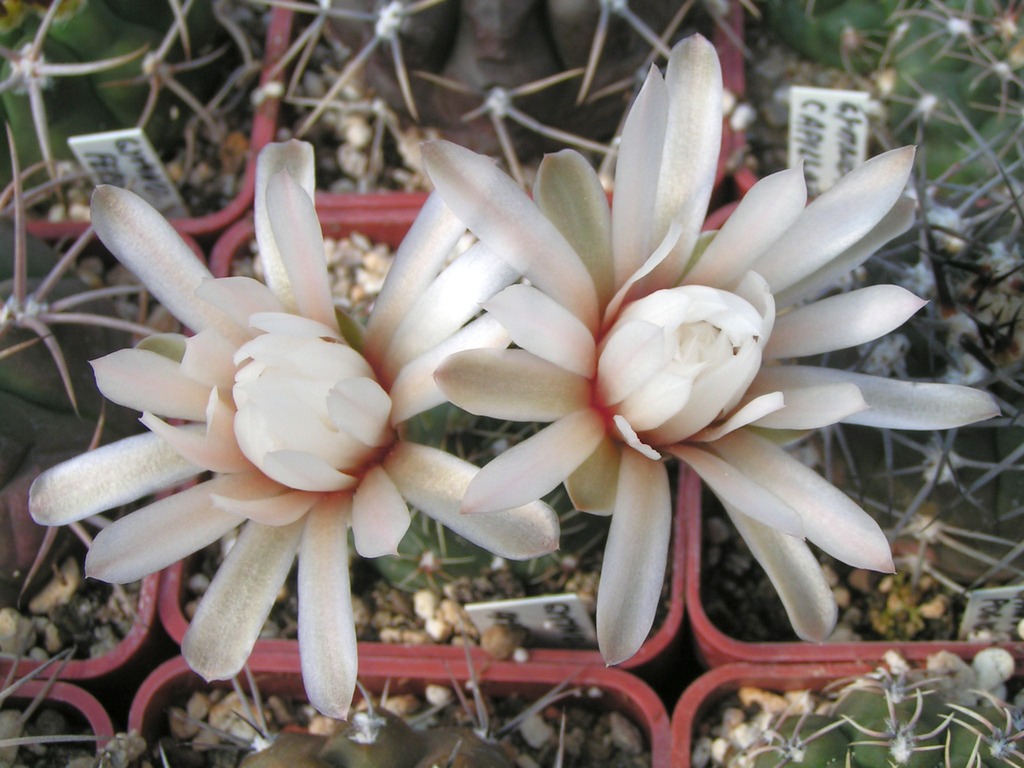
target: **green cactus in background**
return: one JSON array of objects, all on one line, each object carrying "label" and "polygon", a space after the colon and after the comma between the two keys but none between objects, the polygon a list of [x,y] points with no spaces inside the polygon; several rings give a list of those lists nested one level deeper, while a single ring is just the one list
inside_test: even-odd
[{"label": "green cactus in background", "polygon": [[1012,143],[1019,122],[1020,96],[1024,86],[1019,71],[1024,64],[1024,42],[1014,6],[990,0],[946,0],[937,3],[920,0],[884,0],[875,3],[862,0],[767,0],[764,8],[766,21],[783,41],[813,60],[869,77],[871,90],[888,106],[888,127],[896,144],[923,143],[928,147],[928,176],[933,179],[954,166],[962,182],[984,178],[984,167],[964,160],[966,147],[977,147],[979,142]]},{"label": "green cactus in background", "polygon": [[[223,35],[215,19],[212,0],[164,0],[142,3],[125,0],[57,0],[29,2],[9,0],[0,3],[0,116],[12,129],[22,168],[43,160],[51,177],[55,177],[54,160],[72,157],[66,141],[70,136],[142,125],[153,142],[160,144],[191,112],[174,92],[212,92],[219,80],[211,75],[209,66],[219,55],[214,49]],[[5,156],[0,163],[0,184],[9,183],[12,170]],[[177,11],[185,19],[186,29],[178,28]]]},{"label": "green cactus in background", "polygon": [[785,714],[774,722],[751,747],[735,758],[731,765],[753,768],[779,768],[799,765],[844,768],[1013,768],[1024,766],[1024,712],[987,691],[966,692],[948,676],[921,669],[891,671],[883,667],[863,677],[843,681],[813,713]]},{"label": "green cactus in background", "polygon": [[125,289],[92,289],[68,269],[86,239],[72,246],[66,259],[40,241],[27,237],[7,221],[0,220],[0,414],[0,560],[0,607],[14,605],[46,531],[28,516],[28,491],[37,473],[86,449],[102,428],[104,438],[127,435],[138,429],[134,414],[117,405],[104,405],[87,361],[124,347],[132,333],[149,330],[119,318],[110,299]]},{"label": "green cactus in background", "polygon": [[[437,589],[461,575],[472,577],[493,569],[496,563],[492,554],[425,516],[417,514],[399,546],[397,555],[374,558],[370,562],[392,584],[404,590]],[[446,402],[406,423],[407,437],[416,442],[444,449],[481,466],[505,448],[529,436],[520,425],[472,415]],[[580,513],[573,508],[561,486],[543,499],[559,513],[561,532],[561,549],[539,558],[522,561],[501,561],[517,576],[528,583],[542,580],[556,571],[573,572],[578,564],[578,557],[596,548],[603,549],[609,524],[608,518]]]}]

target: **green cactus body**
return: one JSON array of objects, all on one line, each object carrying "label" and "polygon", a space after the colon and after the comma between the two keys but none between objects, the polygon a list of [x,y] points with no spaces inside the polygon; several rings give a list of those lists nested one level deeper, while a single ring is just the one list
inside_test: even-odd
[{"label": "green cactus body", "polygon": [[[897,143],[920,143],[926,148],[928,176],[935,179],[965,156],[963,147],[976,145],[975,134],[990,142],[1009,137],[1016,122],[1009,105],[1020,96],[1020,80],[1014,73],[1021,65],[1021,33],[1008,34],[1001,22],[1003,10],[997,3],[968,0],[949,0],[941,5],[915,0],[908,2],[848,0],[809,3],[802,0],[769,0],[764,11],[768,22],[783,41],[807,57],[833,67],[840,67],[873,77],[876,83],[893,76],[891,88],[877,88],[889,111],[888,124]],[[985,169],[976,162],[960,168],[955,179],[965,182],[986,178]]]},{"label": "green cactus body", "polygon": [[819,768],[839,768],[845,765],[845,757],[850,740],[841,727],[842,722],[833,717],[812,714],[801,717],[790,717],[783,721],[774,732],[779,741],[766,748],[754,760],[752,768],[777,768],[784,765],[805,766]]},{"label": "green cactus body", "polygon": [[[140,78],[145,55],[157,49],[174,22],[168,5],[161,3],[127,3],[116,0],[85,0],[64,3],[68,8],[59,12],[46,34],[42,49],[43,63],[87,64],[138,52],[138,56],[124,64],[88,75],[51,77],[42,84],[51,151],[58,160],[72,157],[66,141],[71,136],[134,126],[140,119],[150,95],[151,82]],[[12,126],[22,168],[42,158],[27,88],[16,85],[1,92],[2,119]],[[41,10],[26,10],[19,4],[17,11],[11,10],[0,24],[0,45],[19,53],[31,45],[41,26]],[[187,17],[192,58],[212,50],[222,35],[214,19],[211,0],[195,0]],[[186,116],[187,110],[175,118],[171,106],[178,99],[165,90],[145,127],[150,139],[159,145]],[[206,68],[182,75],[179,80],[201,97],[216,86],[217,80]],[[0,154],[0,184],[10,180],[10,164],[5,152]],[[181,62],[185,57],[179,42],[168,55],[167,62]],[[4,62],[0,75],[5,82],[14,71],[11,61]]]}]

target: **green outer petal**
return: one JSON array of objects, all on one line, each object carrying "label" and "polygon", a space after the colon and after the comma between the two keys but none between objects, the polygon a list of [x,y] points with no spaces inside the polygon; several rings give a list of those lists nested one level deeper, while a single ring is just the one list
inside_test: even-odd
[{"label": "green outer petal", "polygon": [[557,153],[546,155],[540,164],[534,186],[534,200],[543,213],[552,221],[580,257],[590,274],[596,288],[599,305],[604,307],[614,293],[614,268],[611,249],[611,216],[606,193],[589,162],[575,150],[564,150]]},{"label": "green outer petal", "polygon": [[435,379],[445,396],[456,405],[474,414],[514,421],[552,421],[587,406],[590,401],[590,382],[585,378],[567,371],[524,350],[475,349],[453,354],[436,370]]},{"label": "green outer petal", "polygon": [[305,523],[305,517],[287,526],[271,527],[248,521],[203,597],[182,642],[182,653],[191,668],[207,680],[226,679],[239,673],[247,659],[293,563]]},{"label": "green outer petal", "polygon": [[614,507],[621,461],[619,443],[606,436],[587,460],[567,478],[564,484],[575,508],[592,514],[608,515],[612,513]]}]

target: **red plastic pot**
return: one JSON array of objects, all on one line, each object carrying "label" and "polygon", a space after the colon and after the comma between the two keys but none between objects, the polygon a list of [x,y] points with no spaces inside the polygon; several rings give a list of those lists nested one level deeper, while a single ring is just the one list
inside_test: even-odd
[{"label": "red plastic pot", "polygon": [[[978,651],[995,644],[982,642],[940,641],[867,641],[814,644],[797,640],[773,642],[745,642],[729,636],[712,622],[704,609],[701,597],[702,517],[699,513],[688,516],[684,530],[685,598],[695,649],[703,664],[712,667],[738,662],[769,664],[808,662],[827,663],[849,662],[861,663],[879,659],[886,650],[896,649],[908,660],[917,661],[939,651],[950,651],[965,659],[971,659]],[[1024,659],[1024,643],[1009,642],[996,645],[1010,651],[1020,663]]]},{"label": "red plastic pot", "polygon": [[[194,217],[176,219],[171,222],[178,232],[205,240],[214,238],[251,209],[254,197],[256,160],[260,150],[275,137],[281,98],[266,96],[254,110],[245,170],[240,190],[234,199],[222,210]],[[281,72],[274,73],[274,68],[286,50],[290,42],[293,13],[276,7],[272,13],[265,43],[263,66],[260,81],[261,88],[272,82],[281,82]],[[38,237],[51,241],[78,236],[88,225],[83,222],[53,222],[37,220],[28,222],[29,231]]]},{"label": "red plastic pot", "polygon": [[57,710],[65,716],[71,726],[77,728],[86,727],[97,737],[96,746],[98,752],[115,733],[111,719],[101,703],[88,692],[74,685],[59,681],[51,683],[44,679],[33,679],[21,683],[3,702],[4,708],[28,706],[41,692],[44,697],[44,706]]},{"label": "red plastic pot", "polygon": [[690,768],[692,751],[702,722],[722,700],[744,687],[752,687],[775,691],[819,690],[832,681],[870,671],[876,665],[861,663],[819,663],[786,665],[764,664],[734,664],[722,666],[704,674],[691,683],[678,701],[672,715],[672,768]]},{"label": "red plastic pot", "polygon": [[[109,652],[94,658],[69,660],[60,673],[60,679],[81,681],[91,687],[105,688],[127,684],[142,676],[152,665],[154,658],[165,658],[160,652],[161,646],[165,644],[157,619],[160,574],[156,573],[146,577],[141,583],[136,611],[136,619],[127,635]],[[0,657],[0,675],[6,675],[14,666],[18,675],[22,675],[40,666],[41,662],[24,659],[15,661],[8,656]]]},{"label": "red plastic pot", "polygon": [[[485,695],[499,697],[516,695],[528,701],[535,700],[566,680],[586,690],[597,689],[601,695],[586,699],[597,709],[618,711],[626,715],[642,730],[652,754],[652,768],[668,768],[670,745],[669,719],[662,702],[646,684],[631,675],[598,666],[569,667],[555,664],[534,664],[526,676],[521,666],[504,662],[474,662],[475,674]],[[191,692],[211,686],[230,689],[229,681],[206,683],[189,669],[182,658],[178,657],[161,664],[141,685],[131,706],[128,727],[152,743],[164,732],[168,708]],[[421,693],[428,684],[450,686],[455,683],[464,688],[472,678],[466,662],[420,658],[383,658],[364,656],[360,659],[359,681],[370,693],[379,693],[387,686],[390,695],[405,693]],[[263,696],[272,695],[305,701],[299,661],[296,654],[257,651],[249,659],[248,666]],[[244,689],[248,690],[246,680],[239,680]]]}]

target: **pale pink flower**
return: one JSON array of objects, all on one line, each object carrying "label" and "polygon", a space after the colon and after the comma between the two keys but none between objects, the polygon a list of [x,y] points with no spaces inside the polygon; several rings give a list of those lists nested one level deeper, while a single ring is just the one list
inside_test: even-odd
[{"label": "pale pink flower", "polygon": [[523,559],[547,553],[557,545],[558,521],[550,507],[532,500],[503,514],[460,515],[460,499],[477,468],[443,451],[403,441],[403,421],[444,401],[431,377],[438,362],[455,350],[508,343],[508,336],[493,317],[472,320],[479,303],[519,276],[479,245],[444,266],[465,228],[436,195],[429,200],[399,250],[365,330],[336,312],[329,287],[323,241],[313,202],[313,152],[310,144],[294,141],[265,148],[258,163],[255,228],[266,285],[244,277],[214,279],[165,220],[134,194],[114,187],[98,187],[93,199],[92,222],[104,243],[194,335],[159,335],[94,362],[98,385],[110,400],[141,411],[149,432],[96,449],[43,473],[32,486],[30,506],[35,520],[46,525],[67,524],[199,477],[201,482],[134,511],[99,532],[85,562],[88,576],[127,583],[176,562],[241,526],[239,536],[205,594],[183,641],[182,652],[192,668],[210,680],[239,673],[298,554],[299,642],[304,679],[311,702],[325,714],[344,718],[351,701],[357,672],[356,641],[349,588],[348,530],[358,553],[369,558],[395,552],[410,522],[409,503],[472,541],[506,558]]},{"label": "pale pink flower", "polygon": [[763,179],[749,192],[720,232],[701,235],[720,148],[722,82],[717,56],[708,41],[694,36],[674,48],[664,77],[653,67],[624,124],[611,209],[595,174],[581,155],[569,150],[544,158],[531,200],[487,159],[442,141],[424,147],[425,166],[441,197],[483,243],[523,273],[530,283],[510,286],[482,305],[508,330],[516,348],[464,351],[447,360],[436,374],[444,395],[470,412],[504,419],[553,423],[488,463],[469,485],[462,509],[469,513],[488,513],[538,498],[563,482],[578,509],[612,515],[597,604],[598,638],[605,660],[615,664],[633,655],[648,634],[660,596],[670,534],[670,489],[664,458],[673,455],[693,468],[716,493],[779,591],[798,634],[819,641],[829,634],[836,619],[836,603],[805,538],[852,566],[891,571],[890,546],[876,522],[849,498],[785,452],[776,439],[840,422],[906,429],[946,429],[993,416],[998,411],[988,394],[964,387],[897,381],[781,361],[854,346],[878,338],[905,322],[924,303],[900,287],[882,285],[803,303],[866,260],[877,248],[909,227],[913,205],[902,197],[914,155],[912,147],[891,151],[861,165],[809,206],[802,169],[786,170]]}]

